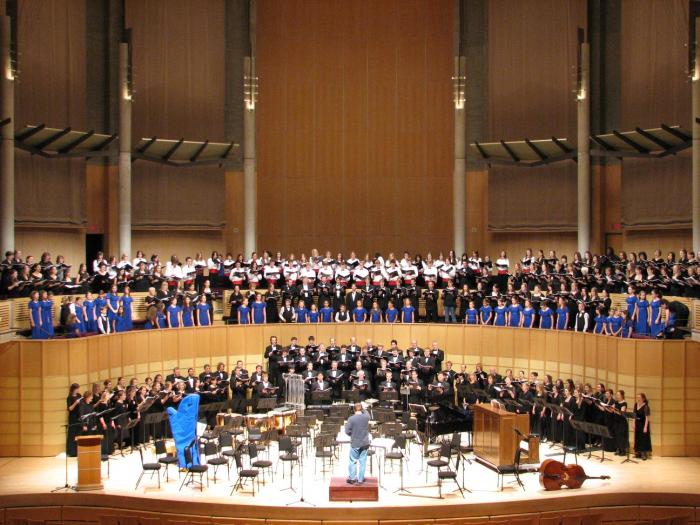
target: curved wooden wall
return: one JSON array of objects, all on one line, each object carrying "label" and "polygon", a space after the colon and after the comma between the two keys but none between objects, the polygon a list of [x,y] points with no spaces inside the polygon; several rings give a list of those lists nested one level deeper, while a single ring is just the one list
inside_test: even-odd
[{"label": "curved wooden wall", "polygon": [[362,344],[368,338],[386,345],[394,337],[403,349],[415,338],[421,346],[437,341],[458,370],[464,363],[471,371],[477,361],[488,367],[521,369],[592,383],[602,382],[611,387],[625,389],[630,402],[640,390],[648,395],[652,412],[652,433],[655,452],[662,455],[700,455],[700,389],[695,378],[700,366],[700,343],[692,341],[666,341],[617,339],[589,334],[525,329],[423,324],[405,325],[377,324],[330,324],[326,325],[302,325],[220,326],[152,331],[140,331],[87,338],[43,341],[11,341],[0,346],[0,384],[4,385],[0,403],[0,419],[7,424],[0,438],[0,456],[34,456],[53,455],[63,450],[65,441],[62,426],[66,420],[65,400],[68,386],[72,381],[84,385],[120,376],[142,380],[148,375],[167,373],[175,366],[201,368],[206,363],[225,362],[229,371],[240,358],[249,368],[260,362],[270,336],[276,335],[284,345],[295,335],[303,341],[311,334],[323,343],[333,336],[341,344],[355,335]]},{"label": "curved wooden wall", "polygon": [[556,495],[535,493],[528,499],[500,500],[487,503],[464,502],[455,504],[444,500],[414,502],[416,498],[406,499],[406,505],[361,505],[356,502],[317,507],[287,507],[261,502],[257,505],[242,503],[239,493],[226,500],[204,500],[183,495],[177,499],[158,498],[156,493],[150,496],[129,496],[95,493],[28,494],[0,496],[0,524],[12,525],[22,523],[59,525],[181,525],[188,523],[199,525],[415,525],[694,525],[700,522],[700,496],[691,490],[678,493],[639,490],[634,492],[592,493],[584,489],[579,491],[562,491]]}]

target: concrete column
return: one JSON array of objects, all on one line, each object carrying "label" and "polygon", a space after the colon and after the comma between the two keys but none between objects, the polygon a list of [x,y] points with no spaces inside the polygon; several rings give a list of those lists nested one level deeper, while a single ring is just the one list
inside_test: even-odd
[{"label": "concrete column", "polygon": [[696,18],[694,22],[695,24],[695,38],[694,69],[692,79],[692,178],[692,245],[693,249],[696,253],[700,248],[700,125],[696,120],[700,115],[700,18]]},{"label": "concrete column", "polygon": [[465,250],[466,233],[465,229],[466,183],[465,179],[466,173],[466,106],[464,99],[465,80],[463,75],[466,68],[466,57],[455,57],[454,92],[454,162],[453,185],[453,214],[454,236],[453,244],[455,252],[458,258]]},{"label": "concrete column", "polygon": [[244,246],[246,257],[256,250],[257,236],[257,186],[256,163],[255,134],[255,107],[257,95],[257,82],[255,70],[255,59],[251,57],[245,57],[245,81],[248,85],[244,99],[244,142],[243,146],[244,192]]},{"label": "concrete column", "polygon": [[0,128],[0,136],[2,140],[0,147],[0,248],[2,252],[15,249],[15,212],[14,189],[15,172],[14,161],[14,135],[15,125],[14,102],[14,74],[11,61],[11,20],[9,16],[2,16],[0,26],[1,36],[0,49],[2,69],[0,82],[1,112],[0,119],[11,118],[10,122]]},{"label": "concrete column", "polygon": [[118,186],[119,248],[119,256],[123,253],[131,256],[132,215],[131,208],[131,145],[132,141],[131,134],[131,118],[132,104],[129,80],[129,44],[122,41],[119,45],[119,151]]},{"label": "concrete column", "polygon": [[577,148],[578,152],[577,173],[578,187],[577,191],[578,215],[578,251],[582,253],[590,249],[591,231],[591,184],[590,161],[590,100],[589,77],[589,44],[584,42],[580,49],[580,83],[577,95]]}]

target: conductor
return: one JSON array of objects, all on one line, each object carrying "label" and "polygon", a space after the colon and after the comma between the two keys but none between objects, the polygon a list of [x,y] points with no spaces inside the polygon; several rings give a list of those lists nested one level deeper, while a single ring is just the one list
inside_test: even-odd
[{"label": "conductor", "polygon": [[349,461],[349,474],[347,479],[347,483],[360,485],[364,483],[364,478],[368,451],[370,444],[369,425],[370,417],[363,409],[361,403],[355,403],[354,407],[355,413],[348,420],[345,427],[345,432],[351,439]]}]

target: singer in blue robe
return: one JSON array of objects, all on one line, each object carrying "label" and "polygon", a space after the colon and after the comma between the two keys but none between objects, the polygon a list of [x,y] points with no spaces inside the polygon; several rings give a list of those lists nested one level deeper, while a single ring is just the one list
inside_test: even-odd
[{"label": "singer in blue robe", "polygon": [[332,322],[334,311],[330,306],[324,306],[324,307],[320,309],[320,321],[323,323],[327,323]]},{"label": "singer in blue robe", "polygon": [[475,308],[471,307],[466,310],[465,319],[465,324],[471,325],[475,325],[479,324],[479,311]]},{"label": "singer in blue robe", "polygon": [[540,329],[551,329],[553,325],[553,311],[545,304],[540,310],[539,314],[540,316]]},{"label": "singer in blue robe", "polygon": [[[200,400],[199,394],[192,394],[184,397],[180,403],[177,410],[172,407],[167,408],[171,430],[175,444],[180,467],[192,466],[185,463],[184,449],[187,447],[196,439],[196,430],[198,411]],[[198,447],[194,446],[192,449],[192,465],[199,465],[200,463]]]}]

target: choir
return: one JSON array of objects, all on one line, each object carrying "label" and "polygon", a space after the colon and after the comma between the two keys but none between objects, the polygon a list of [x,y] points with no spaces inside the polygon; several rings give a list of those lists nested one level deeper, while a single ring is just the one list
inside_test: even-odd
[{"label": "choir", "polygon": [[[2,280],[0,291],[4,297],[28,296],[32,338],[53,337],[52,294],[67,294],[61,313],[61,325],[69,336],[90,333],[111,333],[133,329],[131,291],[147,292],[147,329],[212,325],[213,317],[212,300],[222,298],[224,289],[231,289],[227,322],[235,324],[345,322],[365,323],[390,322],[412,323],[419,321],[419,300],[424,307],[423,321],[566,330],[626,337],[634,335],[658,337],[670,331],[681,319],[663,295],[700,297],[699,265],[694,253],[681,250],[663,257],[658,249],[650,259],[645,252],[596,255],[575,253],[572,259],[541,251],[535,257],[530,249],[513,265],[503,250],[495,262],[474,252],[458,259],[451,250],[447,256],[393,255],[358,258],[353,251],[346,260],[342,254],[321,256],[314,248],[310,257],[254,252],[249,259],[229,254],[222,258],[215,250],[207,260],[199,253],[182,261],[174,255],[163,265],[156,254],[147,259],[140,250],[132,261],[127,255],[106,258],[101,252],[91,264],[91,273],[83,263],[74,277],[61,255],[53,262],[48,252],[36,263],[31,255],[23,258],[21,252],[8,252],[0,265]],[[626,309],[613,308],[609,294],[627,292]],[[441,305],[444,316],[437,317]]]},{"label": "choir", "polygon": [[[514,373],[510,368],[502,375],[493,367],[487,372],[479,362],[470,370],[464,365],[457,372],[436,340],[423,349],[413,340],[408,348],[400,349],[395,339],[387,346],[367,340],[361,346],[353,336],[348,343],[339,344],[332,338],[326,343],[316,341],[312,335],[305,344],[293,337],[288,345],[282,345],[274,335],[262,354],[267,370],[260,363],[250,373],[239,360],[232,373],[226,371],[224,363],[218,363],[214,371],[208,363],[198,375],[192,367],[184,374],[177,366],[165,378],[160,374],[147,378],[141,385],[135,377],[128,382],[122,376],[113,384],[109,379],[81,395],[77,383],[71,386],[67,402],[71,422],[79,424],[70,430],[67,444],[69,455],[75,452],[72,436],[82,431],[103,433],[107,449],[167,434],[166,424],[151,428],[144,422],[147,414],[163,412],[169,406],[176,407],[186,395],[199,394],[203,405],[222,402],[236,413],[243,415],[250,411],[267,411],[259,401],[266,398],[280,401],[284,399],[285,376],[294,372],[304,379],[307,405],[341,402],[352,391],[361,400],[392,406],[409,410],[411,405],[445,405],[459,411],[470,420],[473,404],[499,402],[508,410],[529,414],[531,432],[543,440],[581,449],[586,443],[620,455],[627,455],[629,446],[628,419],[634,419],[634,450],[638,457],[646,460],[651,454],[650,409],[645,393],[638,394],[633,409],[629,408],[623,391],[606,388],[603,384],[591,385],[539,375],[536,371]],[[582,434],[573,427],[571,421],[584,421],[606,427],[608,435]],[[106,412],[107,414],[79,427],[82,415]]]}]

